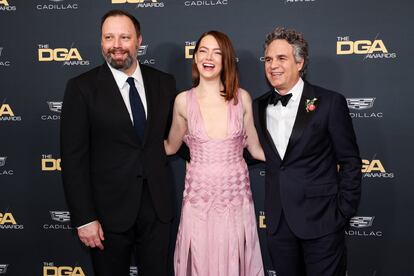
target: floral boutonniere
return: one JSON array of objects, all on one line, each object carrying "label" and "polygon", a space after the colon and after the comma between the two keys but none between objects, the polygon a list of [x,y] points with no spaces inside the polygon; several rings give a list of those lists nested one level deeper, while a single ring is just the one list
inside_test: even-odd
[{"label": "floral boutonniere", "polygon": [[306,103],[305,104],[307,113],[308,112],[313,112],[316,108],[316,104],[317,98],[312,98],[314,99],[306,99]]}]

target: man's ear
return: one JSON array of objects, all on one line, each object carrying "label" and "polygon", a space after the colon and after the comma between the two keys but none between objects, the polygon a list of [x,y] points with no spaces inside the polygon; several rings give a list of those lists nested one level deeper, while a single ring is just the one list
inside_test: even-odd
[{"label": "man's ear", "polygon": [[304,63],[304,59],[302,58],[300,62],[297,63],[298,72],[299,72],[303,69]]}]

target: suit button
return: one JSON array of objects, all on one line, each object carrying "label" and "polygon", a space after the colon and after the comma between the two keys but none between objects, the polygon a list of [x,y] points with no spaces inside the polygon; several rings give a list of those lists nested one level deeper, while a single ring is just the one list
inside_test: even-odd
[{"label": "suit button", "polygon": [[280,168],[281,171],[285,170],[285,168],[286,167],[282,166]]}]

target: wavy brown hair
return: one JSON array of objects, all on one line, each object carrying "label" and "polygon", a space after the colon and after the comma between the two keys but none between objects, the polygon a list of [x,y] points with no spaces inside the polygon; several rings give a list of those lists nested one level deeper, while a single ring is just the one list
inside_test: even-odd
[{"label": "wavy brown hair", "polygon": [[266,51],[269,45],[275,40],[282,39],[280,40],[285,40],[292,46],[294,51],[294,55],[296,63],[300,63],[303,59],[304,63],[300,72],[301,76],[304,76],[309,60],[309,55],[308,44],[305,39],[303,34],[293,29],[288,29],[284,27],[276,27],[272,32],[267,35],[266,40],[264,46]]},{"label": "wavy brown hair", "polygon": [[224,88],[221,92],[220,90],[222,96],[224,97],[226,101],[230,101],[234,98],[234,104],[237,104],[238,100],[237,93],[239,86],[239,78],[236,60],[235,52],[229,37],[225,34],[218,31],[212,30],[202,34],[198,40],[196,44],[193,57],[192,68],[192,79],[194,87],[198,85],[200,81],[200,75],[197,66],[195,62],[195,55],[199,48],[201,40],[205,37],[209,35],[213,36],[216,40],[220,48],[222,55],[222,69],[220,77],[222,83]]}]

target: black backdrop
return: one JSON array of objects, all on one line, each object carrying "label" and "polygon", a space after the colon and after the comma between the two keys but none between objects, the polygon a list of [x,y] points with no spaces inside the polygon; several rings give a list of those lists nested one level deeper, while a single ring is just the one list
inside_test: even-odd
[{"label": "black backdrop", "polygon": [[[414,5],[409,1],[367,0],[363,1],[313,0],[100,0],[0,0],[0,274],[57,276],[70,275],[93,275],[88,254],[71,231],[60,178],[60,162],[58,139],[60,112],[65,84],[68,79],[102,63],[100,52],[100,18],[108,9],[118,8],[130,11],[141,21],[144,41],[140,58],[141,62],[174,74],[180,91],[191,86],[191,58],[194,42],[202,32],[213,29],[227,33],[233,41],[237,53],[242,86],[256,98],[269,89],[264,76],[262,56],[264,36],[278,25],[294,28],[304,33],[310,45],[310,61],[307,79],[311,82],[342,93],[347,97],[364,163],[363,194],[357,217],[353,218],[346,233],[349,247],[348,276],[414,275],[413,198],[412,174],[410,157],[413,153],[412,104],[414,100],[410,77],[413,60],[411,49],[414,40],[411,15]],[[252,188],[255,200],[261,243],[265,244],[265,215],[263,211],[263,197],[264,171],[259,167],[251,168]],[[174,157],[172,163],[179,207],[183,186],[184,163]],[[276,275],[270,265],[265,246],[262,247],[267,275]],[[131,275],[136,275],[136,267],[131,266]]]}]

